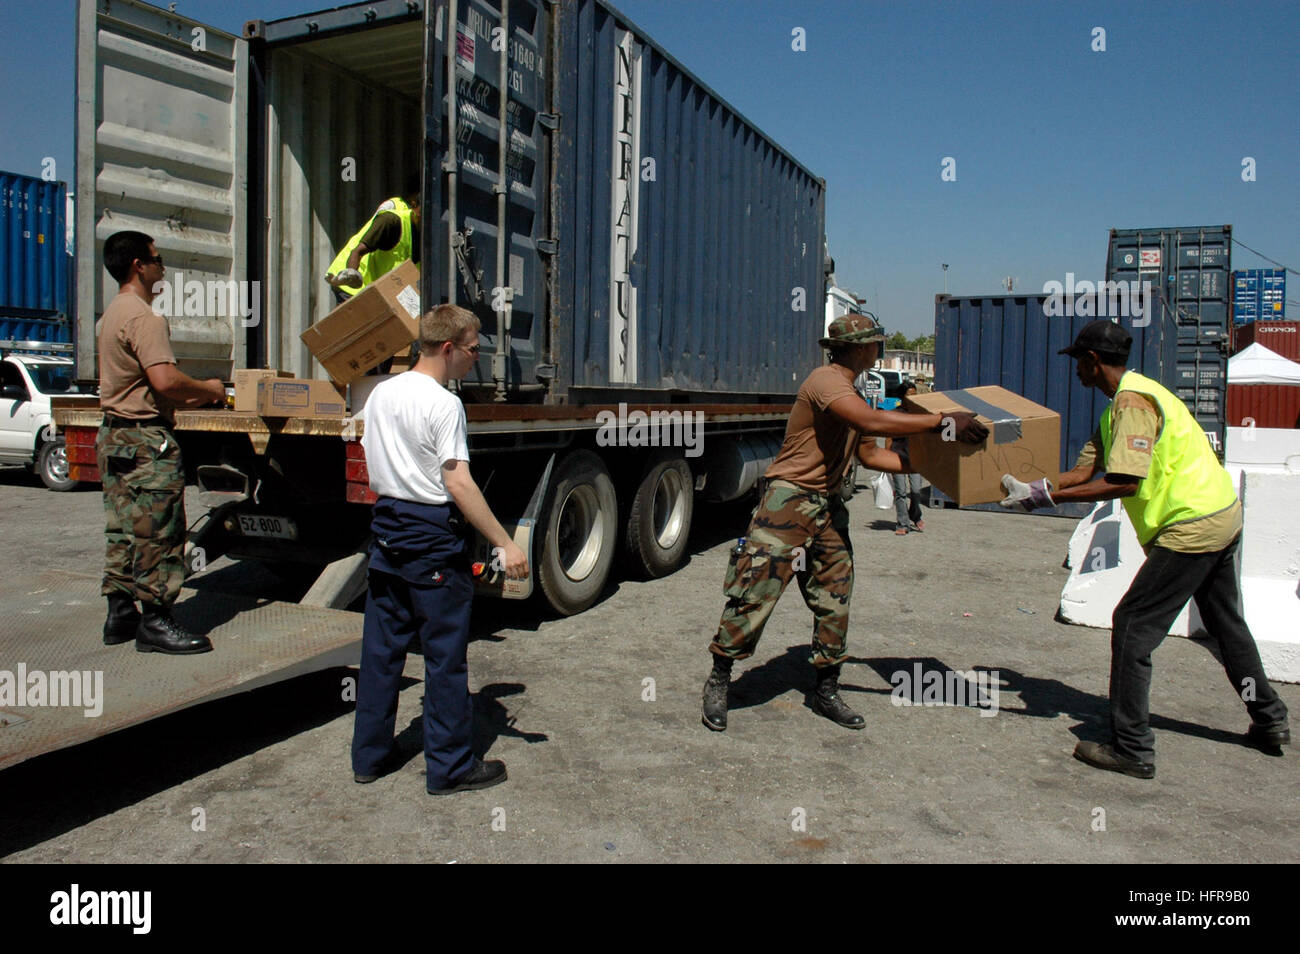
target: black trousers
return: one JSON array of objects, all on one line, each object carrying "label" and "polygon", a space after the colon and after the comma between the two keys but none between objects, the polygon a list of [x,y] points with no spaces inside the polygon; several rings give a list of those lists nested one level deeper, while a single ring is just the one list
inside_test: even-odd
[{"label": "black trousers", "polygon": [[1253,721],[1264,726],[1275,726],[1287,721],[1287,709],[1266,678],[1256,644],[1244,619],[1240,583],[1240,535],[1223,550],[1201,553],[1184,553],[1154,546],[1113,615],[1112,650],[1110,681],[1110,713],[1113,746],[1119,754],[1149,763],[1154,761],[1154,735],[1149,724],[1149,698],[1153,651],[1163,640],[1187,600],[1194,599],[1210,637],[1216,641],[1226,671],[1236,693],[1242,698]]}]

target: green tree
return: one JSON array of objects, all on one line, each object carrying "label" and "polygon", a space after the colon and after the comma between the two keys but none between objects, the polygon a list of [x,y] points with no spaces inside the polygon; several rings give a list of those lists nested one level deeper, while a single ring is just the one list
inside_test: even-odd
[{"label": "green tree", "polygon": [[910,347],[909,339],[901,332],[896,332],[889,337],[886,343],[887,348],[893,350],[902,350]]}]

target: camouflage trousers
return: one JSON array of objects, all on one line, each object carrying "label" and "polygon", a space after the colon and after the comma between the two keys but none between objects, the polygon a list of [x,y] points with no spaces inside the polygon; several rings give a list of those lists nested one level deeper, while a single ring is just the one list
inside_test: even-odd
[{"label": "camouflage trousers", "polygon": [[106,559],[101,593],[126,592],[140,601],[170,606],[179,594],[184,578],[184,547],[186,531],[183,496],[184,478],[180,449],[171,431],[161,426],[100,428],[97,440],[97,459],[102,481],[105,510]]},{"label": "camouflage trousers", "polygon": [[790,580],[797,579],[805,602],[814,615],[811,660],[815,667],[837,665],[845,659],[849,608],[854,578],[847,510],[839,496],[828,497],[783,481],[771,481],[754,513],[744,542],[733,547],[724,588],[728,600],[710,650],[717,655],[743,659],[752,655],[769,616]]}]

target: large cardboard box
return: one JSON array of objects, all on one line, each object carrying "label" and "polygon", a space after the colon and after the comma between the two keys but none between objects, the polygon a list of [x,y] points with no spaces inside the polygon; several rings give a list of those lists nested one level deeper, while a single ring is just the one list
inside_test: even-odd
[{"label": "large cardboard box", "polygon": [[257,413],[264,417],[282,417],[327,419],[346,417],[346,409],[344,397],[333,383],[326,380],[264,377],[257,384]]},{"label": "large cardboard box", "polygon": [[292,372],[286,370],[270,369],[240,369],[233,372],[234,398],[234,411],[257,412],[257,382],[266,378],[293,378]]},{"label": "large cardboard box", "polygon": [[409,260],[382,276],[300,335],[301,340],[334,380],[346,385],[390,357],[406,349],[418,338],[420,309],[419,268]]},{"label": "large cardboard box", "polygon": [[1001,387],[987,386],[960,390],[912,395],[904,400],[905,411],[924,413],[974,412],[991,432],[981,446],[945,439],[941,432],[908,437],[908,448],[914,468],[960,506],[999,502],[1005,495],[1000,482],[1005,473],[1027,482],[1045,477],[1056,483],[1059,479],[1060,445],[1060,418],[1055,412]]}]

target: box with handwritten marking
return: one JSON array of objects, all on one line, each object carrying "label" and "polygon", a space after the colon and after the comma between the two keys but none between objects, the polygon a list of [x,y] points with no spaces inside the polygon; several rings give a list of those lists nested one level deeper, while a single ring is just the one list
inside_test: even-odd
[{"label": "box with handwritten marking", "polygon": [[908,446],[913,468],[960,506],[997,502],[1005,496],[1000,482],[1004,473],[1026,482],[1046,477],[1055,485],[1059,480],[1061,421],[1057,413],[999,386],[987,386],[914,395],[904,398],[903,410],[915,413],[950,413],[954,411],[970,411],[989,428],[990,434],[980,446],[956,441],[952,426],[938,432],[909,437]]}]

